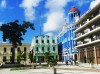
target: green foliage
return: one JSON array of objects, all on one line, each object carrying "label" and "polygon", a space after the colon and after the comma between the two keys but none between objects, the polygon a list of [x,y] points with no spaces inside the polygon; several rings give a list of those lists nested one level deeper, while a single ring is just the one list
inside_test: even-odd
[{"label": "green foliage", "polygon": [[23,38],[23,34],[24,36],[27,31],[27,28],[31,28],[32,30],[36,30],[34,28],[34,24],[33,24],[29,22],[23,21],[22,25],[21,23],[20,25],[18,20],[13,21],[15,22],[11,22],[4,24],[3,23],[1,27],[0,25],[0,31],[4,32],[3,33],[3,37],[2,35],[3,41],[4,41],[8,40],[9,42],[10,43],[11,43],[13,48],[12,53],[12,63],[14,63],[15,53],[15,49],[18,45],[22,45],[22,42],[20,41],[25,40]]},{"label": "green foliage", "polygon": [[73,60],[76,66],[76,63],[77,65],[76,59],[73,59]]},{"label": "green foliage", "polygon": [[28,55],[31,62],[32,64],[33,60],[33,56],[31,52],[30,51],[29,55]]},{"label": "green foliage", "polygon": [[49,52],[45,52],[44,55],[45,61],[48,63],[46,64],[50,64],[51,60],[51,55],[50,50]]},{"label": "green foliage", "polygon": [[44,55],[45,60],[47,63],[47,64],[52,66],[57,65],[57,59],[54,59],[54,57],[50,57],[53,55],[49,52],[51,51],[47,52],[45,52]]},{"label": "green foliage", "polygon": [[23,58],[23,52],[21,51],[19,51],[17,57],[17,61],[20,63]]},{"label": "green foliage", "polygon": [[58,65],[57,64],[57,59],[52,58],[51,63],[52,61],[52,66]]},{"label": "green foliage", "polygon": [[33,60],[34,63],[36,63],[36,57],[34,57]]},{"label": "green foliage", "polygon": [[24,40],[22,36],[22,35],[26,35],[24,34],[28,31],[25,29],[30,28],[34,30],[33,24],[29,22],[25,22],[24,20],[23,24],[19,24],[17,19],[16,21],[7,23],[8,24],[2,24],[1,28],[0,26],[0,31],[4,32],[3,33],[3,38],[2,36],[3,40],[4,41],[9,40],[9,42],[13,44],[14,47],[17,47],[17,45],[22,45],[21,41]]},{"label": "green foliage", "polygon": [[89,57],[89,59],[90,63],[94,63],[94,57]]}]

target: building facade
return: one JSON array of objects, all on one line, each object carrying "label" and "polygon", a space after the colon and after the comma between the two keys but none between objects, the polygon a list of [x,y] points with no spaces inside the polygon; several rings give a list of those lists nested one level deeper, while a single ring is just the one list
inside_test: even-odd
[{"label": "building facade", "polygon": [[[0,43],[0,64],[9,63],[11,63],[12,57],[12,44],[6,43]],[[29,63],[28,55],[30,51],[30,44],[22,44],[22,46],[17,46],[19,47],[15,48],[15,58],[14,62],[18,62],[18,57],[17,59],[18,53],[19,51],[23,51],[24,54],[25,52],[25,61],[28,65]]]},{"label": "building facade", "polygon": [[36,62],[45,62],[44,58],[45,60],[44,55],[45,52],[49,52],[50,50],[50,54],[51,53],[53,58],[56,59],[58,54],[58,50],[57,41],[57,37],[55,37],[57,36],[53,37],[46,35],[42,35],[38,36],[35,36],[32,41],[32,45],[31,45],[33,49],[33,53],[34,57],[36,60]]},{"label": "building facade", "polygon": [[67,61],[65,60],[70,60],[74,59],[77,60],[78,55],[78,51],[77,50],[74,46],[76,45],[76,41],[74,39],[76,35],[74,35],[76,34],[72,32],[77,28],[75,28],[74,23],[79,19],[80,15],[80,13],[78,9],[74,7],[72,8],[71,9],[68,14],[68,24],[66,24],[63,26],[63,30],[58,34],[58,45],[59,49],[58,47],[58,53],[60,50],[62,54],[59,56],[63,58],[60,60]]},{"label": "building facade", "polygon": [[100,3],[97,3],[99,4],[92,9],[88,11],[84,14],[83,15],[80,19],[80,20],[75,23],[76,29],[74,32],[76,33],[76,37],[75,40],[77,41],[77,45],[76,48],[78,49],[79,53],[79,62],[82,63],[90,63],[90,59],[94,58],[93,59],[93,62],[96,64],[100,64]]}]

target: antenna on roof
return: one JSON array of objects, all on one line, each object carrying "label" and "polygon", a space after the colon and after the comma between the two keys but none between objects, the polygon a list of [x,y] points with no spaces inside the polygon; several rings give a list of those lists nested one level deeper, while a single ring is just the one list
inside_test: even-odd
[{"label": "antenna on roof", "polygon": [[40,3],[39,11],[39,15],[40,27],[40,35],[42,35],[42,21],[41,10],[42,6],[46,4],[44,3],[46,2],[42,1]]},{"label": "antenna on roof", "polygon": [[40,13],[39,17],[40,23],[40,36],[42,34],[42,30],[41,32],[42,28],[42,23],[41,14],[41,10],[39,10],[39,15]]}]

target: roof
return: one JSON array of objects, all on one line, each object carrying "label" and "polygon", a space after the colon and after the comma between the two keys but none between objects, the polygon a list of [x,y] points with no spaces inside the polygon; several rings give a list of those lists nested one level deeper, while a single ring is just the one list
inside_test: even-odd
[{"label": "roof", "polygon": [[80,12],[77,8],[73,7],[69,10],[69,12],[73,12],[77,11]]}]

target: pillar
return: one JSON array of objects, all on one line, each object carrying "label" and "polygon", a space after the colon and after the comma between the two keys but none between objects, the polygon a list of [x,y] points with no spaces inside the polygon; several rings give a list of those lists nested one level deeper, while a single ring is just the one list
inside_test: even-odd
[{"label": "pillar", "polygon": [[56,57],[56,54],[54,54],[54,59],[58,59]]},{"label": "pillar", "polygon": [[95,64],[97,64],[97,60],[96,51],[96,47],[94,45],[94,54],[95,60]]},{"label": "pillar", "polygon": [[77,51],[79,51],[78,54],[78,61],[80,64],[80,50]]},{"label": "pillar", "polygon": [[86,64],[88,62],[87,57],[87,48],[85,48],[86,58]]},{"label": "pillar", "polygon": [[38,56],[36,54],[36,62],[38,62]]}]

